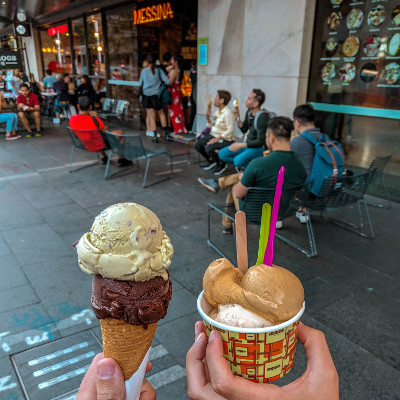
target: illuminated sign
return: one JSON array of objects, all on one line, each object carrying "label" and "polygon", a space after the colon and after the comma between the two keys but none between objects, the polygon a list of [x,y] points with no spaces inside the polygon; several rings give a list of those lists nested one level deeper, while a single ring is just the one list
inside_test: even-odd
[{"label": "illuminated sign", "polygon": [[68,32],[68,25],[66,24],[51,28],[48,29],[48,34],[51,36],[61,33],[65,33]]},{"label": "illuminated sign", "polygon": [[159,4],[142,8],[134,11],[134,23],[135,25],[153,22],[173,18],[173,11],[170,2]]}]

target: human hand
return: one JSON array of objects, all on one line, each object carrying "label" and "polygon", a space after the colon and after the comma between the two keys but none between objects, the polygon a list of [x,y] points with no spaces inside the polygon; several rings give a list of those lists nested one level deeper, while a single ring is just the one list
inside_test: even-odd
[{"label": "human hand", "polygon": [[233,112],[234,117],[236,118],[240,118],[239,110],[238,107],[234,107]]},{"label": "human hand", "polygon": [[209,145],[210,145],[214,144],[218,142],[218,139],[216,138],[214,138],[210,140],[206,143]]},{"label": "human hand", "polygon": [[295,381],[286,386],[280,387],[273,384],[263,384],[255,383],[233,375],[223,355],[223,349],[221,336],[216,330],[211,333],[208,343],[204,332],[204,325],[200,322],[196,322],[196,341],[187,354],[188,395],[192,400],[216,400],[220,399],[239,400],[250,398],[257,399],[280,400],[290,400],[294,398],[305,400],[339,400],[339,379],[323,333],[307,326],[300,322],[298,332],[298,339],[304,345],[308,359],[307,368],[303,375]]},{"label": "human hand", "polygon": [[243,147],[241,143],[234,143],[229,146],[229,150],[233,151],[231,152],[236,152],[242,148]]},{"label": "human hand", "polygon": [[[110,358],[104,358],[103,352],[94,357],[93,361],[84,378],[81,384],[76,400],[101,400],[105,399],[122,400],[126,400],[125,382],[122,372],[117,362]],[[156,392],[148,381],[144,379],[141,389],[140,400],[152,400],[156,399]],[[151,363],[147,363],[146,372],[149,372],[152,368]]]}]

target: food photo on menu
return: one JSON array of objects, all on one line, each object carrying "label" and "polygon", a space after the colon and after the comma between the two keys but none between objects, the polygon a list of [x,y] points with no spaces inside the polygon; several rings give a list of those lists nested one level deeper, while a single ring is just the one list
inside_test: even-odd
[{"label": "food photo on menu", "polygon": [[356,55],[359,49],[360,45],[359,39],[355,36],[351,35],[344,41],[343,48],[343,54],[347,57],[352,57]]},{"label": "food photo on menu", "polygon": [[325,82],[330,82],[336,75],[335,66],[332,62],[328,62],[322,67],[321,74],[322,80]]},{"label": "food photo on menu", "polygon": [[358,8],[355,8],[351,10],[347,16],[346,20],[347,28],[351,30],[359,28],[362,24],[364,15],[362,10]]},{"label": "food photo on menu", "polygon": [[388,41],[386,51],[388,55],[393,57],[398,56],[400,55],[400,33],[395,33]]},{"label": "food photo on menu", "polygon": [[397,62],[392,62],[384,67],[384,69],[382,70],[380,78],[381,82],[387,85],[392,85],[396,83],[399,80],[400,76],[400,66]]},{"label": "food photo on menu", "polygon": [[333,31],[337,31],[339,25],[342,18],[342,13],[340,12],[332,12],[327,18],[327,24],[330,30]]},{"label": "food photo on menu", "polygon": [[363,48],[364,54],[368,57],[373,57],[377,56],[381,46],[381,37],[375,35],[371,35],[365,40]]},{"label": "food photo on menu", "polygon": [[367,63],[361,68],[360,77],[363,82],[368,83],[372,82],[376,77],[378,75],[378,71],[376,65],[372,63]]},{"label": "food photo on menu", "polygon": [[400,26],[400,3],[393,9],[392,13],[391,18],[392,16],[392,21],[395,26]]},{"label": "food photo on menu", "polygon": [[331,0],[331,4],[334,5],[339,5],[344,1],[342,0]]},{"label": "food photo on menu", "polygon": [[326,53],[327,56],[333,56],[337,49],[338,44],[336,39],[334,38],[329,38],[326,43],[325,45]]},{"label": "food photo on menu", "polygon": [[340,68],[339,72],[340,80],[344,83],[348,83],[352,81],[355,77],[356,73],[356,68],[354,64],[349,62],[347,62]]},{"label": "food photo on menu", "polygon": [[372,27],[377,27],[383,23],[386,17],[386,12],[385,8],[381,5],[377,5],[370,10],[368,14],[368,24]]}]

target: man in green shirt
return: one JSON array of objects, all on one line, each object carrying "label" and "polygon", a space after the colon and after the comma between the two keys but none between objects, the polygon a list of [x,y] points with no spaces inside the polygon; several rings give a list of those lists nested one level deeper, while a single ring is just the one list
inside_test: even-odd
[{"label": "man in green shirt", "polygon": [[[295,188],[301,186],[305,181],[307,177],[307,173],[304,166],[290,149],[290,142],[291,132],[294,128],[293,123],[288,117],[276,117],[269,120],[266,136],[266,145],[272,151],[268,156],[255,159],[249,164],[244,173],[230,175],[222,177],[217,180],[198,178],[199,183],[209,191],[215,194],[221,189],[229,189],[226,201],[227,206],[234,204],[237,211],[242,206],[242,200],[246,195],[249,187],[275,188],[279,170],[281,166],[285,166],[285,172],[283,189]],[[232,234],[232,221],[228,218],[224,216],[222,221],[224,234]],[[283,194],[280,202],[286,204],[289,199],[285,199]]]}]

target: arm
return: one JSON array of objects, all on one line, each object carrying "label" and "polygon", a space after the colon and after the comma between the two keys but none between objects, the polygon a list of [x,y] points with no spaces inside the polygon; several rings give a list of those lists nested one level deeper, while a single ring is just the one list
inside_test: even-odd
[{"label": "arm", "polygon": [[179,75],[178,71],[174,69],[171,73],[171,75],[169,81],[170,81],[169,85],[172,86],[173,86],[173,85],[177,79]]},{"label": "arm", "polygon": [[241,199],[245,197],[248,191],[248,187],[244,186],[240,181],[238,183],[233,186],[233,194],[236,198]]},{"label": "arm", "polygon": [[240,120],[240,116],[238,116],[239,119],[237,123],[238,123],[238,127],[240,128],[243,133],[246,133],[249,128],[248,119],[248,113],[246,112],[245,116],[245,120],[243,121]]},{"label": "arm", "polygon": [[221,134],[221,138],[225,140],[231,140],[234,130],[234,118],[233,114],[230,110],[225,113],[224,118],[226,126],[226,130],[222,133]]},{"label": "arm", "polygon": [[166,85],[170,85],[170,81],[162,69],[158,68],[162,80]]}]

